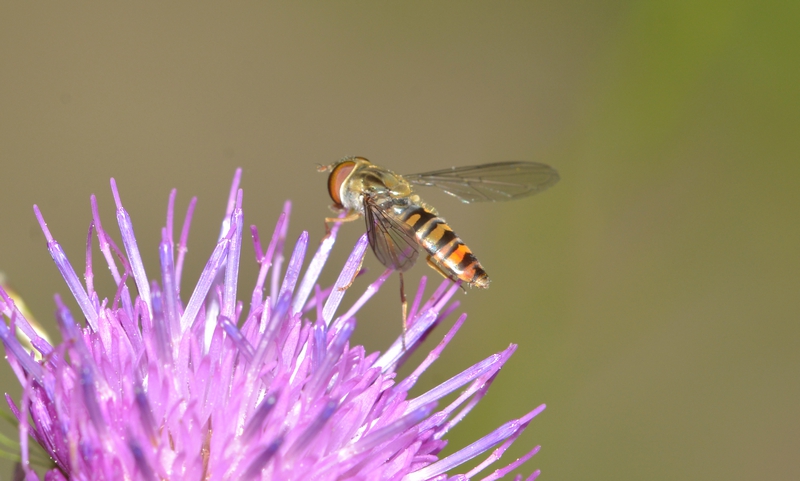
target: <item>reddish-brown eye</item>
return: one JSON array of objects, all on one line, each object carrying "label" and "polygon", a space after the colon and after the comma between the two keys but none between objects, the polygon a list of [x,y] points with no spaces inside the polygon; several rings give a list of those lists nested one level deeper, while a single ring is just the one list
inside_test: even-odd
[{"label": "reddish-brown eye", "polygon": [[329,194],[337,207],[343,207],[340,196],[341,187],[343,183],[352,171],[355,166],[355,161],[346,161],[338,164],[332,171],[329,177],[328,183]]}]

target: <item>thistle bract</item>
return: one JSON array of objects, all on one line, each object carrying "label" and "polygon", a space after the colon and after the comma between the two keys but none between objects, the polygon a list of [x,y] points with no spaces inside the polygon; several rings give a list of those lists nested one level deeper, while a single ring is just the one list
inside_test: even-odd
[{"label": "thistle bract", "polygon": [[[160,271],[146,273],[129,216],[112,179],[122,246],[118,246],[103,228],[94,195],[83,282],[35,208],[49,250],[86,322],[81,324],[56,295],[56,314],[63,342],[55,347],[39,335],[4,291],[0,291],[0,308],[7,322],[0,322],[0,334],[10,363],[24,388],[20,403],[5,396],[19,423],[22,465],[28,479],[38,479],[29,462],[28,437],[40,444],[55,463],[44,479],[151,480],[293,479],[312,480],[385,480],[470,479],[498,479],[537,453],[538,447],[503,468],[485,472],[543,408],[544,404],[447,457],[439,458],[448,431],[476,405],[516,346],[492,355],[423,394],[410,398],[409,391],[423,372],[433,363],[466,319],[464,313],[410,376],[396,380],[396,370],[440,321],[458,308],[451,298],[459,287],[446,280],[426,299],[424,277],[409,312],[410,327],[403,343],[400,338],[383,354],[349,344],[357,312],[392,273],[386,270],[345,309],[341,304],[368,248],[366,236],[360,237],[333,286],[321,288],[317,281],[335,242],[338,225],[321,241],[304,273],[302,269],[310,236],[303,232],[285,259],[284,252],[290,209],[287,202],[268,243],[262,244],[257,228],[250,228],[260,269],[254,291],[247,302],[237,301],[237,279],[243,233],[242,193],[237,170],[218,242],[191,292],[179,290],[195,198],[190,203],[177,243],[173,237],[175,190],[170,196],[159,250]],[[95,239],[118,289],[103,299],[95,290],[92,248]],[[483,462],[463,474],[450,474],[467,461],[492,449]],[[28,338],[36,353],[26,350],[13,333],[18,329]],[[460,394],[446,406],[436,406],[440,399],[460,389]]]}]

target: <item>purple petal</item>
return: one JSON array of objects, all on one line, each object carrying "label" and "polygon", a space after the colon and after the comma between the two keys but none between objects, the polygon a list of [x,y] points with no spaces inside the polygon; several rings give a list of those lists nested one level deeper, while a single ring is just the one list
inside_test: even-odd
[{"label": "purple petal", "polygon": [[149,285],[142,260],[133,230],[132,222],[129,215],[122,206],[115,180],[112,177],[111,182],[112,193],[117,207],[117,220],[125,249],[130,263],[133,275],[140,297],[148,307],[152,316],[152,310]]},{"label": "purple petal", "polygon": [[73,268],[69,262],[61,246],[53,239],[38,207],[34,205],[35,214],[46,238],[51,256],[84,314],[90,327],[95,331],[97,328],[97,313],[92,303],[80,282]]},{"label": "purple petal", "polygon": [[333,314],[336,310],[344,295],[346,289],[355,277],[361,265],[368,243],[367,235],[365,234],[360,237],[339,276],[335,284],[332,292],[323,308],[323,315],[326,325],[330,325],[333,318]]}]

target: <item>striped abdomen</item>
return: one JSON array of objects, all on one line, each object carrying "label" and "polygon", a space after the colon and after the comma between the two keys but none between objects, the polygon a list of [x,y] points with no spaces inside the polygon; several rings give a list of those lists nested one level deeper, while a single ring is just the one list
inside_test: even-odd
[{"label": "striped abdomen", "polygon": [[420,206],[412,204],[405,208],[400,215],[401,220],[411,227],[419,244],[429,253],[429,262],[436,269],[449,278],[457,278],[471,285],[483,288],[488,287],[489,278],[478,260],[464,243],[441,218]]}]

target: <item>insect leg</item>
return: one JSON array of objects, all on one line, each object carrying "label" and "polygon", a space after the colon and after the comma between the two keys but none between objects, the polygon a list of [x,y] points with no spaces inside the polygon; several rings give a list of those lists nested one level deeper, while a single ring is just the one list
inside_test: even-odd
[{"label": "insect leg", "polygon": [[402,350],[405,351],[406,349],[406,334],[408,329],[407,318],[407,301],[404,288],[404,280],[402,271],[398,271],[400,282],[400,294],[402,310],[403,331],[401,340],[402,346]]},{"label": "insect leg", "polygon": [[355,211],[351,211],[344,217],[326,217],[324,220],[325,223],[326,237],[330,234],[330,224],[337,223],[342,223],[351,222],[357,220],[362,215]]},{"label": "insect leg", "polygon": [[459,278],[455,276],[444,271],[444,269],[430,254],[427,258],[427,262],[430,267],[444,277],[450,280],[455,283],[460,283],[460,287],[465,293],[466,290],[463,284]]},{"label": "insect leg", "polygon": [[443,268],[430,254],[427,258],[427,262],[429,266],[437,272],[444,277],[449,279],[454,282],[458,282],[459,279],[451,274],[445,272]]},{"label": "insect leg", "polygon": [[361,272],[362,267],[364,260],[366,256],[366,251],[362,255],[358,266],[348,284],[338,289],[341,291],[345,291],[350,288],[357,278]]}]

